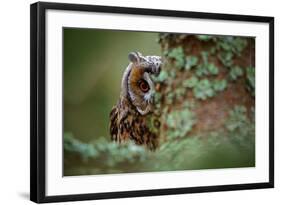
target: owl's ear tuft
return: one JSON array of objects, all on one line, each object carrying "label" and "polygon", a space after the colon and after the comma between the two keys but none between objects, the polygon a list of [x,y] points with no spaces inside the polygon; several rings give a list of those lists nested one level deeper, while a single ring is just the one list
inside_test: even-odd
[{"label": "owl's ear tuft", "polygon": [[131,62],[135,63],[139,63],[140,61],[140,59],[141,53],[137,52],[130,52],[128,56],[128,58]]}]

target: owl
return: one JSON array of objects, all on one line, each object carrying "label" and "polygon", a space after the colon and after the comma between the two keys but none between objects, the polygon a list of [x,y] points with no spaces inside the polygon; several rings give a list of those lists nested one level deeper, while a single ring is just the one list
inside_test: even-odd
[{"label": "owl", "polygon": [[158,136],[154,133],[150,131],[147,125],[147,117],[153,110],[153,106],[155,90],[155,85],[151,77],[151,74],[157,76],[160,72],[162,62],[161,61],[161,57],[157,56],[144,56],[138,52],[131,52],[128,56],[130,62],[123,74],[121,85],[121,93],[117,104],[112,109],[110,113],[110,129],[111,139],[119,143],[125,142],[131,140],[138,145],[144,145],[151,150],[155,150],[158,144]]}]

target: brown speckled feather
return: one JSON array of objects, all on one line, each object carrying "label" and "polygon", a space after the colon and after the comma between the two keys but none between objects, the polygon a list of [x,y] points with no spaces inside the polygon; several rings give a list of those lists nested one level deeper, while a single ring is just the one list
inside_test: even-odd
[{"label": "brown speckled feather", "polygon": [[137,145],[143,145],[147,146],[151,150],[155,150],[158,144],[158,140],[156,135],[149,130],[146,123],[146,117],[139,114],[130,104],[126,99],[120,99],[118,103],[112,110],[110,114],[110,132],[112,140],[121,143],[130,140],[134,141]]}]

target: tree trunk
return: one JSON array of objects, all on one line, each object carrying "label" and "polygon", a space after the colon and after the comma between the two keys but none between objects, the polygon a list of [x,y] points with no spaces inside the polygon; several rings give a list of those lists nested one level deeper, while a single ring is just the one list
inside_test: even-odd
[{"label": "tree trunk", "polygon": [[255,76],[254,72],[255,62],[255,39],[242,37],[220,36],[194,35],[170,34],[161,34],[159,39],[164,55],[164,63],[160,75],[154,80],[158,82],[156,87],[158,92],[156,95],[156,109],[155,113],[161,123],[160,129],[158,130],[162,141],[166,141],[170,139],[178,139],[192,136],[205,135],[212,132],[221,132],[226,130],[230,117],[231,111],[246,115],[247,119],[253,120],[255,101]]}]

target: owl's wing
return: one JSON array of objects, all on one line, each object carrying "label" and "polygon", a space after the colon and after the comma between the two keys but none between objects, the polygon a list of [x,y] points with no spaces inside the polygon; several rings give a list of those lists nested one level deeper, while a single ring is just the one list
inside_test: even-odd
[{"label": "owl's wing", "polygon": [[110,130],[111,140],[117,141],[118,131],[118,110],[116,105],[115,108],[114,106],[110,113]]},{"label": "owl's wing", "polygon": [[[110,128],[111,140],[117,141],[121,141],[122,140],[119,135],[125,134],[124,133],[125,128],[124,125],[124,119],[126,119],[128,115],[128,103],[126,100],[122,99],[121,99],[116,106],[113,107],[110,113]],[[128,137],[127,134],[125,138]]]}]

